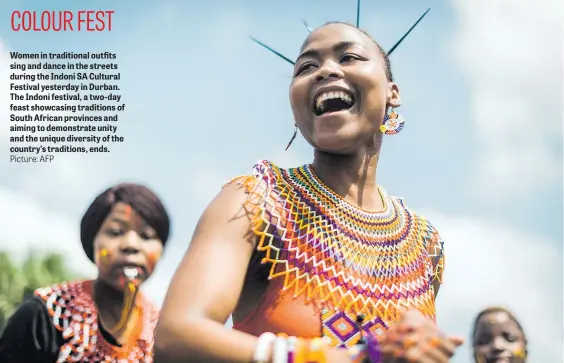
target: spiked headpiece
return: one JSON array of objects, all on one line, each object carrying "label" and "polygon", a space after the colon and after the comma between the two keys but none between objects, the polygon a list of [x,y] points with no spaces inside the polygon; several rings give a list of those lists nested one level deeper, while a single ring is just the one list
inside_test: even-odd
[{"label": "spiked headpiece", "polygon": [[[403,41],[419,23],[427,14],[430,11],[429,7],[423,14],[411,27],[387,52],[388,57],[392,53]],[[296,63],[290,59],[266,44],[253,37],[250,37],[253,41],[265,48],[287,62],[293,65]],[[357,28],[359,28],[360,20],[360,0],[357,0],[356,25]],[[308,25],[305,20],[303,22],[308,31],[311,33],[312,29]]]}]

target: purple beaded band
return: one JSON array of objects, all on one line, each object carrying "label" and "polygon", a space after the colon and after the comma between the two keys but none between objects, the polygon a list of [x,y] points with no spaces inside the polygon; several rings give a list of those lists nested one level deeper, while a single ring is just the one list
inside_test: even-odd
[{"label": "purple beaded band", "polygon": [[382,357],[380,347],[377,339],[375,335],[371,333],[369,333],[367,337],[367,341],[366,346],[368,355],[370,359],[371,363],[382,363]]}]

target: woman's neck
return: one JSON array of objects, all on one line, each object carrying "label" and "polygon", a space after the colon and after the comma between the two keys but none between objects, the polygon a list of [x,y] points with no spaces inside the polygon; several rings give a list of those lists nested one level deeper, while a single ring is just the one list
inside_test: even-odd
[{"label": "woman's neck", "polygon": [[125,307],[126,308],[124,299],[125,295],[124,291],[120,291],[101,280],[98,279],[94,281],[93,288],[94,298],[98,311],[99,315],[101,315],[104,323],[111,326],[105,328],[111,328],[119,322],[123,314],[127,314],[129,319],[137,297],[137,292],[131,298],[132,303],[128,311],[124,312]]},{"label": "woman's neck", "polygon": [[330,154],[315,150],[314,155],[313,168],[318,177],[334,192],[350,203],[366,210],[377,211],[383,209],[383,202],[379,193],[376,178],[376,172],[378,163],[379,153],[366,153],[349,156]]}]

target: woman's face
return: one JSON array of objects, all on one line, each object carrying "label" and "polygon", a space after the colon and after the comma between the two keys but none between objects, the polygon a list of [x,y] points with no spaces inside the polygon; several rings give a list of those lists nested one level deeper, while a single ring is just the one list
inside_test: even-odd
[{"label": "woman's face", "polygon": [[[163,251],[163,246],[155,230],[146,223],[135,210],[125,203],[117,203],[112,209],[103,223],[94,241],[95,262],[99,271],[99,279],[120,290],[124,289],[128,281],[133,281],[137,286],[150,277]],[[136,272],[137,276],[133,278],[128,278],[125,270]]]},{"label": "woman's face", "polygon": [[505,312],[491,312],[483,315],[478,322],[474,337],[474,353],[477,363],[518,363],[525,362],[525,338],[523,333],[515,321]]},{"label": "woman's face", "polygon": [[373,143],[375,135],[380,135],[379,129],[388,106],[399,107],[398,87],[387,80],[384,59],[375,42],[357,28],[344,24],[329,24],[312,32],[302,47],[301,53],[295,64],[294,75],[290,88],[290,99],[296,124],[307,141],[316,149],[330,153],[345,154],[354,154],[364,147]]}]

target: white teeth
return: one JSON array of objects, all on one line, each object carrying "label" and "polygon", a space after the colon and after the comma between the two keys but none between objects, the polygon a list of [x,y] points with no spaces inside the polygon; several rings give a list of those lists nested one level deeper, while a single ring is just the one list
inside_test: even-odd
[{"label": "white teeth", "polygon": [[330,99],[340,99],[344,101],[348,104],[351,105],[353,104],[353,100],[351,96],[349,94],[342,91],[331,91],[329,92],[324,92],[319,95],[316,100],[316,107],[317,111],[322,112],[323,112],[325,107],[323,103],[325,100]]},{"label": "white teeth", "polygon": [[139,273],[138,268],[134,267],[125,267],[123,270],[124,274],[127,278],[131,280],[136,278],[137,277]]}]

